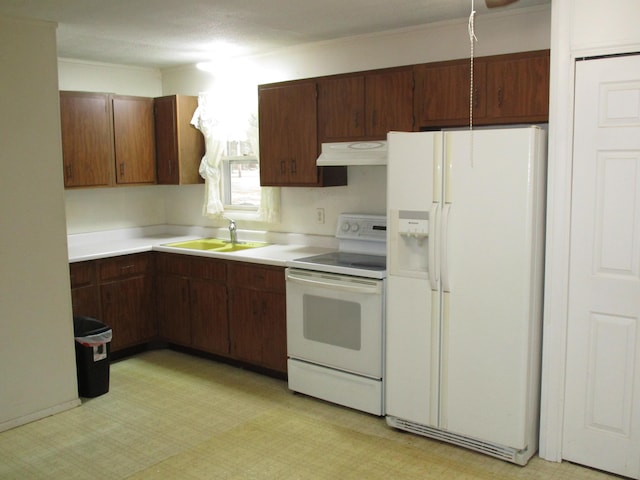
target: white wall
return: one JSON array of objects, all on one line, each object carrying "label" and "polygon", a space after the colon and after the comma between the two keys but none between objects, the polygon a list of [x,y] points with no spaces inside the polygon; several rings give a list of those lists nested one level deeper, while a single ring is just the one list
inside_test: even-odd
[{"label": "white wall", "polygon": [[574,70],[577,57],[619,53],[640,52],[640,31],[637,27],[637,20],[640,16],[640,3],[636,0],[552,0],[551,80],[550,103],[547,220],[547,236],[545,278],[545,298],[540,440],[540,455],[545,459],[558,461],[562,459],[562,440],[565,352],[567,333],[567,316],[571,218],[570,218],[573,127]]},{"label": "white wall", "polygon": [[0,431],[78,405],[65,223],[59,105],[57,78],[55,24],[18,21],[0,17],[0,137],[2,174],[0,178],[0,266]]}]

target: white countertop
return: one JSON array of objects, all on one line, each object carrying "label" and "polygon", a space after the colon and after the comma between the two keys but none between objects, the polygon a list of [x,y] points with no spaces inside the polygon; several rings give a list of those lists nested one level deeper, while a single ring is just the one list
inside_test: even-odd
[{"label": "white countertop", "polygon": [[337,242],[335,238],[322,236],[238,230],[238,241],[258,241],[270,243],[268,246],[230,252],[216,252],[170,247],[164,244],[211,237],[228,239],[228,230],[203,227],[192,227],[169,225],[148,226],[70,235],[68,237],[69,263],[151,251],[158,251],[249,262],[279,266],[285,266],[287,261],[297,258],[324,253],[337,249]]}]

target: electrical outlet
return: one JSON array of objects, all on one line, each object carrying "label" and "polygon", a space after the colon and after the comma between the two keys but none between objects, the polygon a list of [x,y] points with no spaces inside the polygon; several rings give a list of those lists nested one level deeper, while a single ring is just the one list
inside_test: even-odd
[{"label": "electrical outlet", "polygon": [[324,208],[317,208],[316,211],[316,223],[319,224],[324,224],[325,222],[325,212]]}]

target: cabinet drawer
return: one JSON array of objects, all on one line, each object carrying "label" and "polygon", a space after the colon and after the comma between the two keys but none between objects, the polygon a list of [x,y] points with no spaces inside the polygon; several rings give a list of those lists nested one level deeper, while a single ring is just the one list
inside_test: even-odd
[{"label": "cabinet drawer", "polygon": [[99,277],[101,281],[105,281],[147,274],[151,272],[152,264],[152,260],[150,254],[135,254],[122,256],[111,259],[107,259],[99,261]]},{"label": "cabinet drawer", "polygon": [[221,260],[211,259],[199,257],[191,257],[190,272],[190,276],[193,278],[212,280],[226,281],[227,277],[227,269],[226,262]]},{"label": "cabinet drawer", "polygon": [[226,263],[220,260],[180,254],[162,253],[158,253],[156,259],[156,267],[158,272],[171,275],[209,280],[226,281]]},{"label": "cabinet drawer", "polygon": [[92,260],[87,262],[70,263],[70,281],[72,289],[87,286],[94,285],[96,282],[96,275],[95,264]]},{"label": "cabinet drawer", "polygon": [[180,254],[164,253],[156,253],[156,268],[159,273],[174,275],[185,277],[189,276],[190,272],[190,260],[188,256]]},{"label": "cabinet drawer", "polygon": [[257,266],[253,264],[239,263],[233,262],[229,268],[229,285],[235,287],[240,287],[268,291],[285,292],[285,282],[284,267]]}]

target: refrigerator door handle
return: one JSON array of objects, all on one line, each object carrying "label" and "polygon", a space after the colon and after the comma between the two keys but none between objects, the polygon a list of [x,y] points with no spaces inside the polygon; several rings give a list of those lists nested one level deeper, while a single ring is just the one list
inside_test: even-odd
[{"label": "refrigerator door handle", "polygon": [[441,236],[440,242],[441,246],[441,256],[440,260],[442,285],[443,291],[450,292],[450,283],[448,263],[448,228],[451,205],[451,203],[446,203],[443,209],[442,215]]},{"label": "refrigerator door handle", "polygon": [[428,245],[428,262],[429,278],[432,291],[437,291],[439,287],[438,283],[440,279],[440,267],[437,254],[439,247],[439,241],[438,228],[440,224],[440,202],[434,202],[431,207],[430,216],[431,221]]}]

